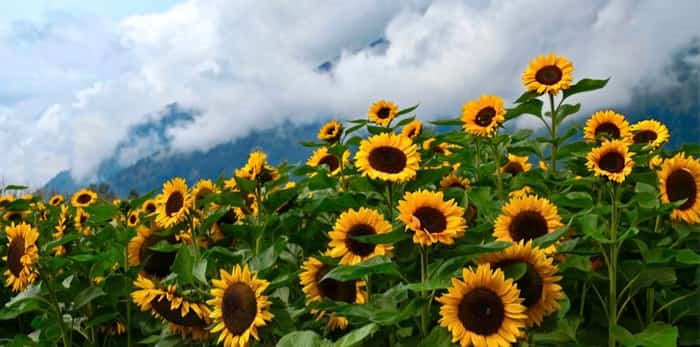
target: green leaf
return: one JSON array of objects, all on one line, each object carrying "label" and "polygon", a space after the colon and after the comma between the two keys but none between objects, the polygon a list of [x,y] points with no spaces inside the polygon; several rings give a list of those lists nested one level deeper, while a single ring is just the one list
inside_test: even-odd
[{"label": "green leaf", "polygon": [[331,278],[340,281],[348,281],[358,279],[370,274],[401,275],[397,265],[389,258],[385,256],[377,256],[360,263],[353,265],[341,265],[328,272],[322,279]]},{"label": "green leaf", "polygon": [[166,253],[170,253],[178,251],[181,247],[181,243],[170,243],[169,241],[165,240],[160,240],[155,244],[149,247],[149,249],[154,251]]},{"label": "green leaf", "polygon": [[2,189],[6,191],[13,190],[25,190],[29,188],[27,186],[15,185],[9,185]]},{"label": "green leaf", "polygon": [[555,204],[558,206],[572,207],[576,207],[582,209],[587,209],[593,207],[593,202],[592,198],[589,193],[579,192],[571,192],[555,200]]},{"label": "green leaf", "polygon": [[175,258],[174,262],[172,266],[172,271],[178,275],[178,279],[185,283],[192,283],[193,275],[192,273],[194,264],[194,255],[192,250],[190,246],[182,246],[179,250]]},{"label": "green leaf", "polygon": [[376,332],[379,328],[377,324],[372,323],[361,327],[363,328],[356,329],[349,333],[345,335],[334,343],[332,347],[351,347],[356,346],[368,338]]},{"label": "green leaf", "polygon": [[315,332],[306,330],[307,331],[294,331],[285,335],[277,342],[276,347],[328,347],[333,346],[332,342],[324,339]]},{"label": "green leaf", "polygon": [[557,118],[557,124],[561,124],[565,118],[579,111],[581,107],[581,103],[578,103],[574,105],[569,104],[565,104],[561,105],[558,111]]},{"label": "green leaf", "polygon": [[246,193],[253,193],[257,187],[257,182],[254,180],[250,180],[235,176],[234,178],[240,190]]},{"label": "green leaf", "polygon": [[90,206],[86,207],[85,209],[90,216],[90,220],[96,223],[101,223],[106,221],[114,217],[117,212],[117,207],[113,205],[106,203],[102,202],[98,202],[97,204]]},{"label": "green leaf", "polygon": [[522,103],[511,109],[506,109],[506,120],[513,119],[520,116],[524,114],[529,114],[537,116],[541,116],[541,112],[543,104],[542,100],[536,99],[532,99],[524,103]]},{"label": "green leaf", "polygon": [[533,99],[538,97],[540,94],[538,94],[536,90],[531,90],[533,91],[526,91],[514,102],[519,104],[522,103],[527,102]]},{"label": "green leaf", "polygon": [[6,320],[15,319],[20,315],[25,313],[42,309],[43,305],[38,299],[41,289],[41,283],[30,286],[9,300],[0,311],[0,320]]},{"label": "green leaf", "polygon": [[400,110],[396,115],[397,117],[402,115],[405,114],[409,113],[413,111],[419,107],[419,104],[417,104],[413,106],[405,109]]},{"label": "green leaf", "polygon": [[646,327],[642,332],[633,335],[623,327],[619,325],[615,327],[614,334],[618,341],[619,342],[628,347],[635,347],[639,346],[648,347],[659,347],[676,346],[678,338],[678,328],[669,324],[658,322],[653,322]]},{"label": "green leaf", "polygon": [[383,133],[388,132],[391,130],[389,129],[384,127],[369,125],[367,127],[368,132],[374,135]]},{"label": "green leaf", "polygon": [[590,79],[585,78],[570,87],[570,88],[563,91],[563,98],[565,99],[572,95],[580,93],[585,92],[596,90],[605,87],[609,79],[600,80]]},{"label": "green leaf", "polygon": [[365,243],[372,244],[377,244],[396,243],[401,241],[412,237],[410,233],[400,229],[387,233],[362,236],[351,236],[352,239]]},{"label": "green leaf", "polygon": [[102,296],[106,294],[102,289],[103,288],[96,286],[92,286],[94,287],[89,287],[83,290],[76,295],[73,307],[73,310],[77,310],[84,306],[96,298]]},{"label": "green leaf", "polygon": [[193,269],[192,273],[195,279],[197,279],[200,283],[207,284],[208,284],[208,281],[206,277],[207,261],[207,259],[200,259],[195,265]]},{"label": "green leaf", "polygon": [[435,326],[432,330],[428,336],[421,340],[417,347],[452,347],[457,345],[451,342],[452,337],[448,330],[444,327],[439,326]]},{"label": "green leaf", "polygon": [[457,118],[458,119],[452,119],[440,120],[430,121],[431,124],[441,126],[453,126],[462,125],[462,123],[461,119]]},{"label": "green leaf", "polygon": [[506,277],[512,279],[516,281],[523,277],[527,272],[528,268],[527,263],[520,261],[506,265],[501,268]]},{"label": "green leaf", "polygon": [[448,279],[439,279],[435,278],[437,279],[432,279],[428,280],[424,283],[413,283],[404,285],[403,287],[413,292],[419,293],[425,291],[429,291],[439,289],[445,289],[450,287],[452,285]]},{"label": "green leaf", "polygon": [[573,217],[566,225],[560,228],[555,231],[536,238],[533,241],[533,245],[541,248],[545,248],[552,244],[556,242],[568,231],[573,220]]}]

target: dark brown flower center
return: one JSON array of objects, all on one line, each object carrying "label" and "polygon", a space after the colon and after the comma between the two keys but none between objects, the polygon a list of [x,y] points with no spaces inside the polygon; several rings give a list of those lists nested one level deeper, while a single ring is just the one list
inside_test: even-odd
[{"label": "dark brown flower center", "polygon": [[478,112],[475,118],[475,123],[480,126],[485,127],[491,125],[493,119],[496,115],[496,112],[494,108],[489,106],[482,109]]},{"label": "dark brown flower center", "polygon": [[644,144],[652,142],[656,140],[658,136],[657,133],[651,130],[644,130],[637,133],[633,136],[633,140],[635,144]]},{"label": "dark brown flower center", "polygon": [[559,82],[562,78],[563,74],[560,68],[555,65],[549,65],[541,68],[536,72],[535,79],[540,83],[546,85],[553,85]]},{"label": "dark brown flower center", "polygon": [[221,216],[217,222],[219,224],[227,224],[231,225],[236,223],[238,220],[238,216],[235,211],[235,210],[231,208],[222,216]]},{"label": "dark brown flower center", "polygon": [[394,174],[401,172],[406,166],[407,162],[407,158],[403,151],[397,148],[388,146],[383,146],[374,149],[369,153],[369,157],[368,159],[371,167],[376,170],[387,173]]},{"label": "dark brown flower center", "polygon": [[621,154],[617,152],[612,151],[605,154],[599,159],[598,164],[601,169],[613,173],[617,173],[622,172],[625,167],[625,159]]},{"label": "dark brown flower center", "polygon": [[519,213],[514,217],[513,217],[509,227],[509,233],[514,241],[526,240],[525,241],[537,238],[548,233],[548,225],[546,219],[539,212],[533,211],[524,211]]},{"label": "dark brown flower center", "polygon": [[609,122],[605,122],[597,126],[595,130],[595,136],[597,137],[602,135],[606,135],[612,138],[616,139],[620,137],[620,130],[618,126],[613,123]]},{"label": "dark brown flower center", "polygon": [[132,214],[129,218],[129,223],[133,225],[134,223],[135,225],[138,219],[138,217],[134,214]]},{"label": "dark brown flower center", "polygon": [[170,268],[174,262],[176,256],[176,252],[162,252],[151,250],[150,247],[165,239],[157,235],[153,235],[145,239],[140,251],[139,257],[144,265],[143,270],[150,275],[161,278],[167,276],[170,272]]},{"label": "dark brown flower center", "polygon": [[356,300],[356,285],[355,281],[340,281],[328,278],[320,281],[331,269],[329,266],[325,265],[317,271],[316,279],[321,296],[335,301],[339,301],[349,303],[354,303]]},{"label": "dark brown flower center", "polygon": [[323,156],[319,161],[319,165],[325,165],[327,166],[329,171],[332,172],[336,170],[340,167],[340,162],[338,158],[334,155],[330,154]]},{"label": "dark brown flower center", "polygon": [[222,318],[228,331],[235,335],[242,335],[252,324],[257,314],[257,301],[254,291],[246,284],[238,282],[228,286],[224,293],[222,301]]},{"label": "dark brown flower center", "polygon": [[447,225],[447,220],[444,214],[439,210],[435,208],[431,207],[424,206],[417,209],[413,214],[416,218],[420,221],[421,229],[426,230],[431,233],[438,233],[442,232],[446,229]]},{"label": "dark brown flower center", "polygon": [[518,162],[510,161],[503,168],[503,172],[508,173],[514,176],[522,172],[524,172],[524,169],[522,165]]},{"label": "dark brown flower center", "polygon": [[153,203],[148,203],[145,208],[146,212],[150,214],[156,211],[156,205]]},{"label": "dark brown flower center", "polygon": [[505,318],[505,311],[503,303],[499,296],[490,289],[481,287],[472,290],[464,295],[458,307],[458,317],[465,329],[482,336],[491,335],[497,332],[500,328]]},{"label": "dark brown flower center", "polygon": [[91,195],[84,193],[82,194],[81,194],[77,197],[76,201],[81,204],[85,204],[89,203],[92,199]]},{"label": "dark brown flower center", "polygon": [[383,119],[385,119],[389,117],[391,112],[391,109],[388,107],[383,107],[379,109],[376,114],[378,118]]},{"label": "dark brown flower center", "polygon": [[693,206],[697,197],[697,183],[690,172],[685,169],[676,169],[666,178],[666,189],[669,200],[672,202],[678,201],[684,199],[688,200],[677,209],[681,210],[685,210]]},{"label": "dark brown flower center", "polygon": [[201,188],[197,193],[194,200],[199,201],[210,194],[214,192],[208,188]]},{"label": "dark brown flower center", "polygon": [[336,130],[336,128],[332,126],[326,129],[326,133],[327,135],[331,135],[331,136],[335,134]]},{"label": "dark brown flower center", "polygon": [[16,277],[19,277],[23,268],[23,263],[22,265],[21,259],[24,254],[25,250],[25,241],[23,237],[19,236],[13,239],[9,246],[7,253],[7,260],[9,267],[10,272]]},{"label": "dark brown flower center", "polygon": [[22,219],[22,213],[15,211],[10,211],[12,212],[7,212],[9,213],[5,215],[5,219],[9,222],[20,222]]},{"label": "dark brown flower center", "polygon": [[51,200],[50,204],[54,206],[59,204],[61,202],[61,198],[57,197],[55,197]]},{"label": "dark brown flower center", "polygon": [[350,230],[346,239],[346,247],[354,254],[361,256],[366,256],[372,253],[375,249],[375,245],[366,243],[356,240],[352,239],[352,236],[361,236],[372,235],[377,234],[375,230],[372,226],[365,224],[355,224]]},{"label": "dark brown flower center", "polygon": [[191,308],[186,315],[182,316],[180,308],[175,309],[171,309],[171,302],[165,297],[159,297],[151,300],[151,306],[157,313],[168,321],[183,326],[202,326],[206,325],[206,322],[198,316]]},{"label": "dark brown flower center", "polygon": [[[520,297],[524,299],[523,305],[529,308],[536,304],[541,299],[543,288],[543,283],[542,279],[535,269],[531,264],[527,263],[527,270],[525,274],[515,282],[520,292]],[[496,268],[503,269],[503,268],[515,263],[522,261],[520,260],[507,260],[493,265]]]},{"label": "dark brown flower center", "polygon": [[170,194],[166,202],[165,207],[166,216],[170,217],[179,212],[183,208],[184,204],[184,197],[182,193],[178,191],[175,191]]}]

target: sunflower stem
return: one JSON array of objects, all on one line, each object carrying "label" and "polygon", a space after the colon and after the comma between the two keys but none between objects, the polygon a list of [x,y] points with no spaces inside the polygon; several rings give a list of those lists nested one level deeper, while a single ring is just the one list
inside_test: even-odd
[{"label": "sunflower stem", "polygon": [[44,275],[45,273],[44,271],[40,271],[40,275],[42,278],[42,282],[45,283],[50,295],[51,303],[55,312],[58,317],[58,323],[61,334],[62,341],[65,347],[71,347],[70,342],[65,329],[63,317],[54,289],[51,283],[51,278]]},{"label": "sunflower stem", "polygon": [[[126,325],[127,343],[127,347],[132,347],[131,321],[131,305],[130,298],[127,294],[126,303]],[[125,273],[129,273],[128,252],[128,247],[124,247],[124,265]]]},{"label": "sunflower stem", "polygon": [[557,141],[557,128],[558,126],[556,117],[558,109],[559,108],[555,109],[554,102],[554,94],[549,93],[550,106],[552,123],[551,130],[551,138],[552,142],[551,157],[551,164],[552,174],[556,174],[556,165],[558,144]]},{"label": "sunflower stem", "polygon": [[387,204],[389,220],[390,222],[393,221],[393,186],[391,181],[387,181],[386,187],[387,189]]},{"label": "sunflower stem", "polygon": [[609,330],[608,345],[610,347],[616,347],[616,340],[614,334],[616,329],[618,316],[617,297],[618,296],[616,282],[618,249],[617,244],[617,235],[618,213],[617,208],[618,190],[618,186],[616,185],[612,187],[611,202],[610,240],[609,250],[610,254],[608,264],[609,290],[608,307],[608,326]]},{"label": "sunflower stem", "polygon": [[495,173],[497,181],[497,192],[499,200],[504,200],[503,191],[503,181],[501,169],[500,156],[500,152],[498,148],[498,143],[494,141],[492,144],[494,159],[496,163],[496,171]]},{"label": "sunflower stem", "polygon": [[[424,289],[427,278],[427,274],[428,252],[427,248],[421,246],[419,249],[421,265],[421,297],[425,299],[427,291]],[[428,335],[429,316],[429,303],[424,303],[423,307],[421,311],[421,332],[424,337]]]},{"label": "sunflower stem", "polygon": [[480,146],[480,140],[477,136],[475,143],[476,147],[475,164],[476,171],[477,175],[477,180],[478,178],[478,170],[480,166],[480,153],[481,155]]}]

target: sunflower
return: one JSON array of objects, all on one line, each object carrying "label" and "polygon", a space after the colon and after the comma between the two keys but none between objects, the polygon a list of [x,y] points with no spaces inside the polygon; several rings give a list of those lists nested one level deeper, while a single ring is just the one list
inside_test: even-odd
[{"label": "sunflower", "polygon": [[[300,282],[307,299],[306,301],[307,305],[312,302],[327,299],[348,303],[365,304],[368,299],[367,293],[364,289],[366,285],[364,281],[359,280],[341,281],[328,278],[322,279],[333,267],[323,263],[319,260],[313,257],[309,257],[302,265],[303,272],[300,275]],[[333,330],[344,330],[348,325],[348,320],[344,317],[336,315],[331,315],[328,325]],[[323,317],[326,312],[320,312],[316,310],[311,310],[311,314],[318,314],[319,319]]]},{"label": "sunflower", "polygon": [[38,249],[36,243],[39,236],[37,229],[28,224],[24,223],[16,225],[14,223],[10,226],[6,226],[5,230],[8,240],[7,255],[2,259],[8,263],[8,269],[4,274],[6,278],[6,286],[11,286],[13,292],[18,292],[22,291],[36,280],[38,276],[38,271],[34,266],[38,261]]},{"label": "sunflower", "polygon": [[164,228],[168,228],[183,221],[191,205],[190,196],[188,192],[186,183],[184,179],[178,177],[164,183],[163,188],[163,193],[157,197],[158,205],[156,221],[158,225]]},{"label": "sunflower", "polygon": [[543,318],[559,309],[558,300],[563,298],[562,288],[558,283],[561,277],[555,275],[558,270],[551,259],[541,250],[532,246],[532,241],[521,240],[502,251],[483,255],[478,259],[476,263],[490,263],[493,269],[502,269],[507,266],[519,262],[524,262],[527,267],[526,273],[515,282],[520,290],[520,297],[525,300],[521,303],[528,309],[524,312],[527,316],[526,327],[539,326],[542,322]]},{"label": "sunflower", "polygon": [[413,231],[413,242],[417,244],[428,246],[438,242],[450,245],[454,243],[454,239],[463,236],[466,225],[464,217],[464,209],[458,206],[454,200],[444,201],[443,192],[431,192],[427,190],[423,190],[415,192],[407,192],[399,203],[397,207],[400,213],[399,218],[406,226],[406,229]]},{"label": "sunflower", "polygon": [[538,163],[538,165],[539,169],[543,171],[547,171],[549,169],[549,165],[544,160],[540,160]]},{"label": "sunflower", "polygon": [[525,197],[529,195],[534,194],[534,192],[530,186],[525,185],[521,188],[513,191],[509,193],[508,198],[511,199]]},{"label": "sunflower", "polygon": [[143,266],[141,273],[150,277],[162,278],[166,276],[170,273],[170,266],[174,263],[176,252],[161,252],[150,249],[150,247],[155,245],[162,240],[167,240],[170,244],[174,243],[174,236],[165,237],[157,235],[154,230],[143,225],[139,225],[136,230],[137,234],[128,242],[128,264],[131,266]]},{"label": "sunflower", "polygon": [[247,347],[251,336],[259,340],[257,329],[266,325],[274,316],[267,310],[271,303],[263,293],[270,283],[266,280],[258,279],[255,273],[251,273],[246,264],[243,268],[237,264],[230,274],[221,268],[220,272],[221,278],[211,280],[214,287],[210,292],[214,298],[206,302],[214,308],[210,316],[215,326],[209,330],[213,333],[220,332],[217,343],[224,342],[224,347]]},{"label": "sunflower", "polygon": [[14,201],[14,196],[10,195],[3,195],[5,196],[0,196],[0,209],[2,209],[11,202]]},{"label": "sunflower", "polygon": [[[242,209],[238,207],[231,207],[215,222],[212,225],[210,231],[211,237],[214,241],[218,241],[226,237],[222,230],[222,225],[233,225],[241,222],[245,217],[245,215]],[[215,210],[221,208],[221,207],[215,204],[211,204],[211,210]]]},{"label": "sunflower", "polygon": [[630,127],[628,122],[623,115],[610,110],[605,110],[594,113],[590,119],[586,123],[584,130],[584,139],[588,142],[595,142],[599,137],[603,136],[612,139],[621,139],[627,141],[631,139]]},{"label": "sunflower", "polygon": [[85,207],[89,206],[93,204],[97,201],[97,195],[94,191],[87,189],[81,189],[72,196],[71,202],[74,207]]},{"label": "sunflower", "polygon": [[322,126],[318,133],[317,138],[320,140],[326,141],[332,143],[337,142],[340,138],[343,128],[340,122],[332,120]]},{"label": "sunflower", "polygon": [[262,151],[257,150],[250,153],[248,160],[244,167],[236,170],[235,175],[241,178],[251,180],[256,180],[263,184],[277,179],[281,176],[278,171],[267,163],[267,154]]},{"label": "sunflower", "polygon": [[[533,195],[511,199],[507,204],[503,206],[501,215],[496,219],[494,227],[494,237],[499,240],[503,241],[516,242],[523,240],[528,241],[552,232],[562,227],[561,218],[558,213],[557,207],[548,200]],[[556,250],[556,245],[553,244],[544,250],[549,254]]]},{"label": "sunflower", "polygon": [[92,233],[92,229],[86,224],[90,216],[86,211],[81,208],[77,208],[76,213],[74,218],[74,222],[75,228],[85,236],[90,236]]},{"label": "sunflower", "polygon": [[177,293],[177,286],[171,285],[164,289],[158,288],[157,284],[150,279],[139,275],[133,284],[136,288],[131,294],[133,302],[143,311],[149,311],[155,317],[159,319],[163,322],[169,324],[169,330],[173,333],[179,334],[184,338],[191,336],[193,340],[200,341],[205,340],[209,338],[209,334],[206,328],[211,323],[209,309],[205,304],[190,301]]},{"label": "sunflower", "polygon": [[632,141],[636,144],[648,144],[653,148],[657,148],[670,139],[668,128],[663,124],[655,120],[643,120],[632,125],[629,129],[633,132]]},{"label": "sunflower", "polygon": [[19,223],[23,221],[30,213],[29,209],[22,211],[10,211],[6,212],[3,214],[3,218],[6,222],[11,223]]},{"label": "sunflower", "polygon": [[401,134],[402,135],[411,139],[414,139],[418,137],[422,133],[423,127],[423,123],[419,120],[415,119],[403,127]]},{"label": "sunflower", "polygon": [[116,322],[110,323],[107,325],[100,325],[99,329],[100,333],[106,334],[108,336],[114,336],[123,335],[126,331],[126,327],[123,322],[117,321]]},{"label": "sunflower", "polygon": [[391,122],[396,116],[398,113],[398,106],[391,102],[383,100],[379,100],[370,106],[368,113],[370,121],[385,127],[388,127]]},{"label": "sunflower", "polygon": [[465,190],[470,187],[470,181],[468,178],[464,178],[459,176],[454,173],[450,173],[450,174],[444,177],[440,181],[440,185],[442,189],[459,188]]},{"label": "sunflower", "polygon": [[56,194],[52,196],[49,201],[49,204],[53,206],[57,206],[64,202],[64,197],[60,194]]},{"label": "sunflower", "polygon": [[457,145],[451,144],[444,142],[438,143],[440,144],[433,145],[436,139],[431,137],[423,142],[422,146],[424,150],[429,150],[435,153],[445,155],[443,156],[448,156],[453,153],[449,150],[457,147]]},{"label": "sunflower", "polygon": [[477,136],[482,136],[489,137],[495,134],[497,129],[505,120],[505,115],[504,102],[500,97],[493,95],[482,95],[479,99],[473,100],[466,103],[462,106],[461,120],[463,123],[463,129],[468,133]]},{"label": "sunflower", "polygon": [[198,181],[192,189],[191,195],[193,207],[204,198],[210,194],[218,192],[218,188],[216,186],[212,181],[208,179],[204,180],[203,179]]},{"label": "sunflower", "polygon": [[352,265],[368,259],[374,256],[383,255],[390,255],[393,248],[392,244],[370,244],[355,240],[351,237],[357,236],[376,235],[390,232],[392,229],[391,223],[387,222],[382,214],[375,210],[367,208],[361,208],[358,210],[350,209],[340,215],[336,221],[333,230],[328,234],[330,238],[329,247],[329,255],[336,258],[340,257],[340,265]]},{"label": "sunflower", "polygon": [[631,172],[635,162],[632,159],[633,153],[629,151],[628,143],[621,140],[607,141],[606,139],[601,146],[593,149],[587,156],[587,168],[597,176],[604,176],[613,181],[621,184]]},{"label": "sunflower", "polygon": [[420,154],[417,150],[417,146],[408,138],[403,136],[387,133],[375,135],[360,143],[359,150],[355,157],[356,167],[365,175],[373,179],[379,179],[387,181],[400,183],[411,180],[416,176],[416,172],[419,168]]},{"label": "sunflower", "polygon": [[142,212],[146,214],[147,215],[151,215],[156,212],[157,208],[157,205],[156,200],[152,199],[147,199],[149,200],[144,201],[141,207]]},{"label": "sunflower", "polygon": [[307,160],[307,165],[313,167],[320,167],[321,165],[325,165],[330,175],[335,175],[339,173],[343,167],[347,167],[349,161],[350,153],[347,149],[342,156],[342,163],[340,158],[336,155],[329,152],[327,147],[320,147],[314,151],[311,157]]},{"label": "sunflower", "polygon": [[690,224],[695,224],[700,222],[700,188],[700,161],[683,153],[679,153],[673,157],[664,161],[658,175],[662,202],[667,203],[685,200],[685,202],[671,213],[671,218],[675,220],[681,220]]},{"label": "sunflower", "polygon": [[[68,207],[65,205],[61,205],[60,208],[61,210],[58,219],[57,223],[54,228],[55,232],[51,233],[54,239],[58,239],[64,236],[64,233],[68,225],[69,216],[68,213]],[[67,250],[65,245],[60,245],[53,248],[54,255],[58,256],[66,254]]]},{"label": "sunflower", "polygon": [[463,280],[452,278],[452,284],[447,293],[436,299],[442,304],[440,308],[440,326],[446,327],[452,333],[452,342],[465,346],[485,347],[490,346],[509,346],[522,336],[526,320],[525,308],[520,297],[520,291],[511,279],[506,279],[503,271],[498,269],[492,270],[489,264],[482,264],[477,267],[476,271],[464,268],[462,272]]},{"label": "sunflower", "polygon": [[531,170],[532,166],[528,161],[528,156],[517,156],[509,153],[507,156],[508,162],[500,168],[501,173],[508,173],[514,176],[520,173],[525,172]]},{"label": "sunflower", "polygon": [[654,155],[653,157],[649,159],[648,165],[651,170],[655,171],[661,168],[664,159],[659,155]]},{"label": "sunflower", "polygon": [[522,82],[529,91],[535,91],[540,94],[547,93],[555,95],[561,90],[565,90],[569,88],[572,82],[573,64],[563,56],[558,56],[551,53],[545,56],[541,55],[537,56],[534,60],[530,61],[528,68],[525,69],[522,76]]},{"label": "sunflower", "polygon": [[138,211],[134,210],[131,210],[127,218],[127,225],[130,227],[135,227],[139,222],[139,215]]}]

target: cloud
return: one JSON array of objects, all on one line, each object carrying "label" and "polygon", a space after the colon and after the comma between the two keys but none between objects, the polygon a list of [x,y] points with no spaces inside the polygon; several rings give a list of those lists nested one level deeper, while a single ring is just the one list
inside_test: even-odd
[{"label": "cloud", "polygon": [[[13,26],[0,42],[0,79],[11,82],[0,95],[22,95],[21,99],[0,104],[1,146],[11,149],[0,155],[2,162],[11,164],[0,173],[8,181],[39,185],[61,170],[70,168],[77,176],[90,178],[105,159],[118,158],[122,164],[134,161],[166,142],[168,151],[181,152],[207,149],[258,129],[280,126],[286,122],[303,123],[333,117],[351,118],[363,115],[372,101],[387,97],[406,107],[420,102],[420,118],[456,117],[462,103],[483,93],[498,94],[510,101],[523,91],[519,77],[530,58],[551,51],[566,55],[575,63],[575,77],[612,78],[606,90],[579,98],[588,109],[625,105],[639,81],[664,80],[663,66],[671,57],[671,52],[700,34],[696,21],[700,3],[681,0],[670,6],[654,1],[477,1],[358,1],[338,3],[299,1],[290,4],[212,0],[189,0],[160,13],[127,17],[118,22],[61,15],[47,18],[47,23],[25,23]],[[130,137],[134,127],[163,118],[163,106],[174,103],[199,112],[191,121],[170,123],[161,136]],[[381,37],[390,43],[382,50],[367,46]],[[318,71],[319,64],[333,60],[331,71]],[[520,125],[533,126],[526,118]]]}]

